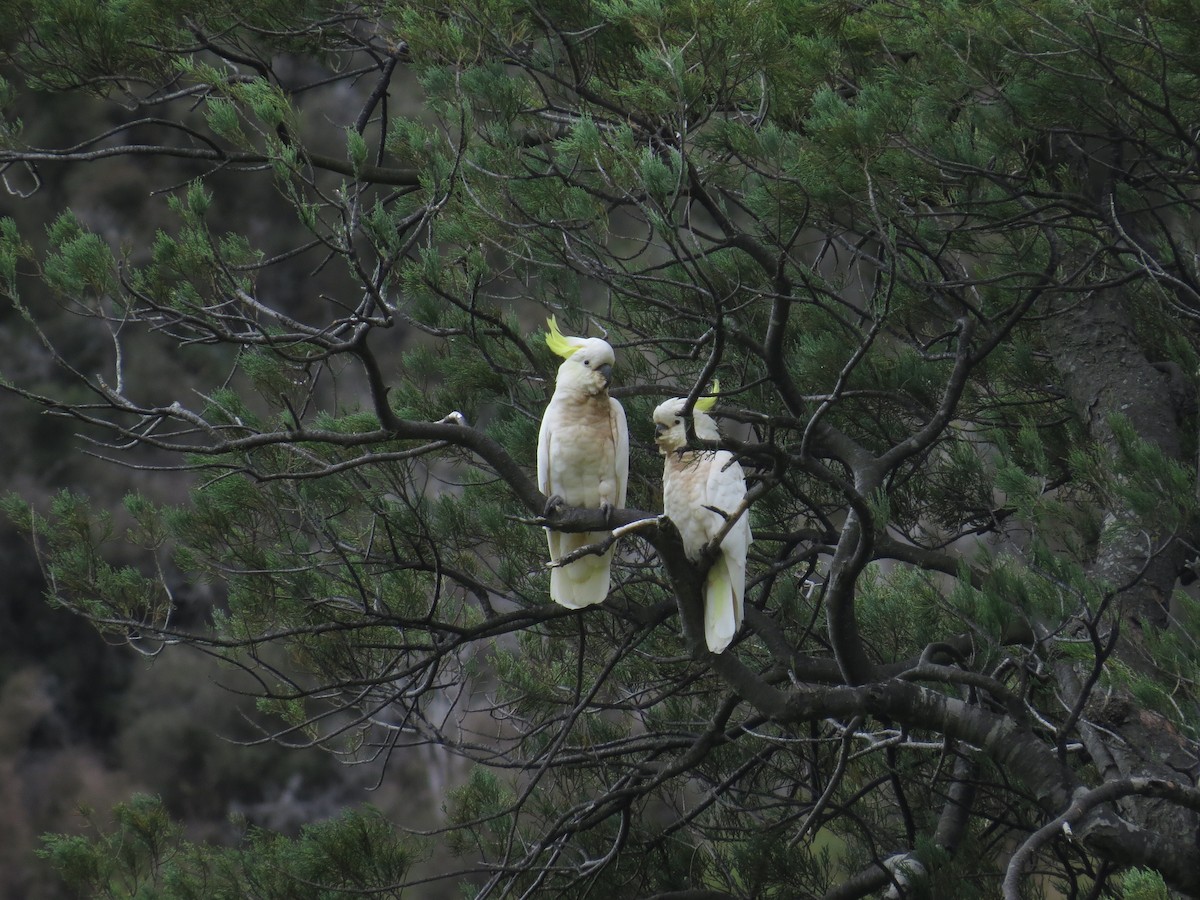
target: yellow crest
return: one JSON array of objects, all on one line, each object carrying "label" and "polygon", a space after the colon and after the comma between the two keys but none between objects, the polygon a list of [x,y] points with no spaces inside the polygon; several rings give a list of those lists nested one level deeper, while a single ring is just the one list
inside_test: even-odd
[{"label": "yellow crest", "polygon": [[695,402],[693,409],[698,412],[707,413],[715,406],[720,387],[719,380],[714,379],[709,395],[702,397]]},{"label": "yellow crest", "polygon": [[549,329],[546,339],[546,344],[551,351],[558,356],[565,359],[581,348],[573,342],[578,341],[582,343],[578,338],[569,338],[563,335],[559,329],[555,317],[551,316],[547,321]]}]

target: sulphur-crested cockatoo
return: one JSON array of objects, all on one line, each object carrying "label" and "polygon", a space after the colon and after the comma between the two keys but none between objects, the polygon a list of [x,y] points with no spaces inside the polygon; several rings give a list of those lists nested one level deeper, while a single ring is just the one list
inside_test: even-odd
[{"label": "sulphur-crested cockatoo", "polygon": [[[664,512],[680,532],[685,551],[690,559],[698,561],[704,550],[726,526],[730,517],[738,512],[746,493],[743,469],[730,452],[722,450],[686,450],[687,432],[684,414],[686,398],[673,398],[659,405],[654,412],[655,440],[665,459],[663,486]],[[747,550],[752,538],[747,513],[743,510],[721,541],[720,551],[707,575],[704,608],[705,636],[708,648],[715,653],[721,653],[736,635],[743,617]],[[694,434],[698,439],[716,441],[720,436],[716,423],[707,413],[715,404],[718,386],[714,385],[712,395],[698,400],[693,407]]]},{"label": "sulphur-crested cockatoo", "polygon": [[[612,347],[602,339],[563,336],[553,316],[548,320],[547,346],[564,360],[558,370],[554,393],[542,419],[538,447],[538,484],[552,505],[560,502],[574,507],[614,509],[625,505],[628,476],[628,429],[623,407],[607,391],[615,358]],[[550,593],[554,602],[576,609],[601,602],[609,595],[612,548],[602,555],[589,554],[565,565],[552,567]],[[607,537],[607,532],[565,533],[547,530],[551,562]]]}]

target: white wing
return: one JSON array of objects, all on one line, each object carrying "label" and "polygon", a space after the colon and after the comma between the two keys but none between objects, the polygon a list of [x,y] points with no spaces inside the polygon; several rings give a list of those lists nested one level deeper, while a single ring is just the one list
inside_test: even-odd
[{"label": "white wing", "polygon": [[540,428],[537,450],[537,473],[539,490],[548,497],[553,493],[550,462],[552,449],[552,431],[551,422],[553,406],[552,401],[544,413]]},{"label": "white wing", "polygon": [[616,398],[610,398],[610,424],[615,444],[615,475],[617,486],[617,493],[616,508],[625,508],[627,492],[629,463],[629,440],[626,416],[622,406]]},{"label": "white wing", "polygon": [[[708,540],[712,541],[725,525],[727,517],[736,511],[745,497],[746,490],[743,470],[729,451],[718,451],[712,456],[709,466],[704,494],[704,505],[720,511],[726,515],[712,513],[708,518]],[[726,537],[726,541],[738,530],[742,522],[749,522],[743,514],[738,524],[734,526]]]},{"label": "white wing", "polygon": [[[537,470],[539,490],[548,498],[555,493],[552,475],[553,431],[553,401],[544,413],[540,428],[537,450]],[[548,549],[551,560],[555,561],[564,555],[562,544],[562,534],[546,528]]]},{"label": "white wing", "polygon": [[[747,514],[743,511],[722,540],[721,552],[708,575],[705,594],[705,620],[706,642],[712,653],[723,652],[740,628],[744,607],[746,556],[752,538]],[[725,515],[712,513],[708,519],[710,542],[725,527],[728,517],[738,511],[746,493],[744,474],[740,466],[729,452],[719,451],[712,457],[706,484],[706,505],[722,511]]]}]

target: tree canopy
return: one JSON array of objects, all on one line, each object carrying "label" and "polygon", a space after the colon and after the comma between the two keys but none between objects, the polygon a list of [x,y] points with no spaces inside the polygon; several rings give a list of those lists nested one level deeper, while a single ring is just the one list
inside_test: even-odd
[{"label": "tree canopy", "polygon": [[[52,599],[149,654],[187,644],[253,674],[264,738],[364,761],[439,748],[473,762],[471,778],[446,796],[446,832],[460,865],[439,875],[481,896],[857,897],[888,890],[923,896],[1158,896],[1200,893],[1196,604],[1187,591],[1196,550],[1200,164],[1200,21],[1193,3],[1074,0],[918,3],[793,0],[486,0],[427,2],[0,1],[5,106],[0,164],[14,206],[50,194],[59,210],[43,231],[0,219],[0,290],[12,304],[5,328],[41,345],[42,369],[5,372],[5,388],[74,423],[91,452],[188,478],[185,503],[131,495],[121,511],[99,508],[79,489],[43,509],[7,501],[44,561]],[[752,529],[745,624],[726,653],[708,653],[699,621],[703,576],[660,511],[662,472],[649,413],[666,397],[698,398],[719,377],[723,441],[747,471]],[[631,449],[628,509],[548,508],[533,475],[538,425],[557,366],[543,339],[549,314],[572,334],[605,334],[618,353],[613,390],[628,414]],[[346,817],[340,835],[369,832],[350,868],[314,864],[303,848],[340,839],[335,822],[281,850],[260,834],[246,852],[292,874],[260,895],[421,890],[377,818]],[[604,605],[574,612],[549,602],[544,529],[613,532],[613,589]],[[104,840],[50,844],[65,876],[119,895]],[[161,865],[133,867],[170,896],[190,896],[202,860],[146,845]],[[72,192],[115,175],[136,186],[98,215]],[[203,624],[183,616],[188,585],[209,583],[222,595]],[[132,805],[121,821],[177,837],[153,808]],[[142,548],[140,566],[112,562],[112,540]],[[73,123],[54,116],[66,96],[90,112]]]}]

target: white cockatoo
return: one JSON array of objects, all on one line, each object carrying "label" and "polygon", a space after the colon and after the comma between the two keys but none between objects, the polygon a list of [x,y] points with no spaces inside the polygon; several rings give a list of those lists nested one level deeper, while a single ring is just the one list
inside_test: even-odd
[{"label": "white cockatoo", "polygon": [[[705,549],[725,527],[730,517],[741,512],[720,543],[720,551],[706,577],[704,615],[706,644],[713,653],[722,653],[736,635],[743,617],[747,550],[752,538],[747,512],[739,509],[746,493],[744,471],[731,453],[723,450],[688,450],[684,398],[674,398],[661,403],[653,413],[656,443],[665,458],[663,485],[664,514],[677,526],[688,558],[698,561]],[[715,404],[719,385],[714,384],[712,394],[695,402],[692,414],[694,433],[697,439],[715,441],[721,439],[716,423],[707,413]]]},{"label": "white cockatoo", "polygon": [[[615,358],[612,347],[602,339],[563,336],[554,317],[548,319],[547,347],[564,360],[558,369],[554,393],[545,412],[540,429],[537,460],[539,489],[555,504],[610,510],[625,505],[628,476],[628,429],[623,407],[607,391]],[[612,548],[602,555],[590,554],[551,570],[550,595],[555,602],[574,609],[602,602],[609,593]],[[608,537],[606,532],[566,533],[547,530],[550,558],[553,563],[574,551]]]}]

